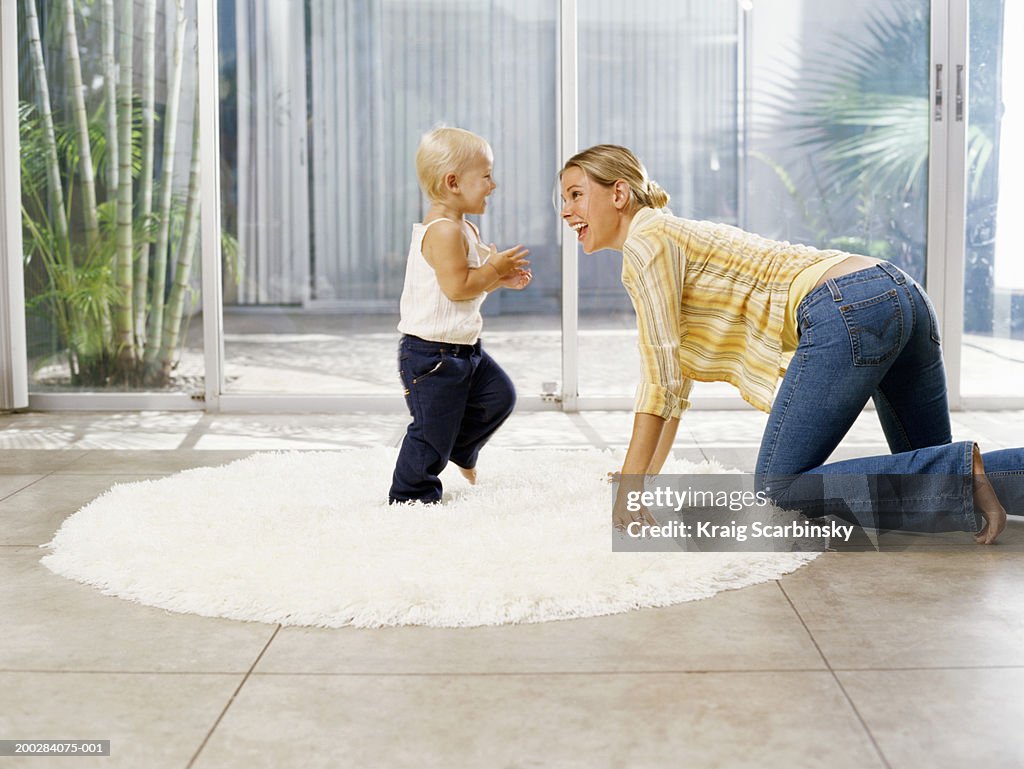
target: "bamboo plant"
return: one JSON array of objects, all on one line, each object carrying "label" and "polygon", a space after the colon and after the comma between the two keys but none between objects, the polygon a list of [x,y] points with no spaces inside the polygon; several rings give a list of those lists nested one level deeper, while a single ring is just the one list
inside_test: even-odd
[{"label": "bamboo plant", "polygon": [[[192,285],[198,234],[199,204],[198,122],[194,117],[188,190],[174,191],[174,167],[182,151],[176,144],[184,67],[195,66],[195,51],[186,51],[187,14],[184,0],[161,0],[173,16],[174,35],[167,65],[166,106],[162,118],[157,118],[155,96],[157,0],[22,0],[23,26],[32,75],[32,100],[20,104],[22,205],[30,309],[41,311],[52,325],[74,386],[163,388],[172,383],[194,297]],[[98,20],[101,55],[84,74],[79,32]],[[136,5],[141,5],[142,72],[137,84],[133,65]],[[59,18],[59,38],[48,39],[40,24],[40,11],[52,23]],[[236,243],[225,236],[223,246],[232,268]],[[63,92],[53,84],[65,83],[67,104],[56,104],[52,96]],[[46,60],[48,50],[60,50],[60,62]],[[157,165],[155,148],[160,140],[162,149]]]}]

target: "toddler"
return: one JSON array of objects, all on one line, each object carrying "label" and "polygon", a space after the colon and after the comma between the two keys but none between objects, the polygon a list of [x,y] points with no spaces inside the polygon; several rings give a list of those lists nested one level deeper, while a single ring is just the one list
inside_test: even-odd
[{"label": "toddler", "polygon": [[418,180],[431,205],[422,223],[414,223],[400,308],[399,370],[412,419],[400,448],[388,501],[437,503],[443,494],[439,474],[451,460],[471,483],[476,483],[476,462],[481,448],[512,412],[515,402],[514,386],[507,375],[482,348],[479,337],[482,326],[481,305],[489,292],[501,287],[522,290],[533,278],[525,258],[529,251],[518,245],[499,253],[493,244],[484,248],[477,228],[464,217],[485,212],[489,195],[495,190],[492,149],[484,139],[460,128],[440,127],[423,136],[416,155]]}]

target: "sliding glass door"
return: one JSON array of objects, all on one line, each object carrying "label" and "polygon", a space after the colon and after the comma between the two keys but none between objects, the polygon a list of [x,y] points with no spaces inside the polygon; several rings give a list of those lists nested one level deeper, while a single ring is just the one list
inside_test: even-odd
[{"label": "sliding glass door", "polygon": [[525,292],[497,291],[484,304],[484,343],[511,375],[522,395],[540,395],[543,381],[557,380],[561,342],[557,220],[545,196],[557,161],[557,5],[543,0],[505,0],[487,3],[303,0],[260,0],[221,4],[223,219],[239,246],[235,269],[224,273],[225,394],[401,396],[396,365],[398,308],[413,222],[420,221],[429,206],[417,184],[414,156],[421,135],[440,124],[467,128],[485,137],[494,149],[496,189],[486,214],[475,219],[485,240],[506,247],[520,242],[530,248],[535,280]]},{"label": "sliding glass door", "polygon": [[963,328],[960,385],[963,398],[1018,398],[1024,395],[1024,257],[1021,252],[1024,241],[1024,187],[1019,170],[1024,162],[1024,57],[1012,35],[1024,27],[1024,10],[1019,2],[996,0],[971,0],[969,10],[970,37],[969,56],[959,87],[969,89],[959,97],[967,100],[965,207],[966,218],[963,267]]},{"label": "sliding glass door", "polygon": [[[628,146],[642,159],[651,175],[670,193],[672,211],[684,216],[737,222],[738,142],[737,62],[741,43],[738,33],[739,8],[735,3],[695,2],[666,4],[657,0],[642,0],[625,4],[611,0],[597,0],[578,4],[579,147],[608,143]],[[587,255],[579,251],[579,387],[581,397],[623,396],[633,393],[639,369],[633,308],[620,283],[621,255],[608,251]]]},{"label": "sliding glass door", "polygon": [[[0,119],[20,130],[21,201],[5,200],[7,221],[22,221],[28,377],[35,407],[93,408],[99,394],[124,407],[197,407],[212,394],[211,408],[281,408],[291,402],[323,409],[402,408],[395,358],[398,306],[411,227],[426,211],[412,161],[420,135],[441,123],[473,129],[492,142],[498,187],[487,214],[477,220],[486,241],[529,247],[536,280],[525,292],[498,291],[485,302],[484,343],[515,379],[522,407],[550,407],[560,393],[568,407],[629,406],[638,371],[633,311],[620,284],[618,255],[576,253],[548,198],[559,167],[574,149],[605,141],[633,148],[672,197],[670,207],[681,216],[727,222],[769,237],[870,254],[893,261],[928,286],[944,324],[952,401],[977,406],[1024,404],[1024,261],[1018,256],[1020,183],[1015,178],[1022,64],[1006,33],[1019,27],[1019,4],[998,0],[638,0],[625,4],[611,0],[219,0],[214,6],[174,0],[116,0],[86,3],[18,0],[17,27],[3,26],[5,62],[16,47],[20,106]],[[701,384],[693,393],[699,405],[741,405],[731,386]],[[219,116],[219,134],[199,145],[196,115]],[[220,237],[198,238],[200,214],[220,223]],[[197,47],[220,67],[196,69]],[[221,195],[200,196],[216,178]],[[200,84],[212,112],[198,109]]]},{"label": "sliding glass door", "polygon": [[20,88],[17,117],[20,130],[20,167],[29,383],[34,393],[103,392],[203,392],[204,378],[201,318],[197,315],[201,252],[198,244],[199,192],[195,2],[83,3],[19,2],[18,49]]},{"label": "sliding glass door", "polygon": [[[641,0],[627,4],[602,0],[579,4],[580,146],[609,142],[630,146],[671,196],[670,208],[679,216],[729,223],[777,239],[868,254],[892,261],[922,281],[926,276],[929,128],[929,1],[844,0],[668,3]],[[618,280],[622,259],[609,251],[588,256],[580,253],[580,394],[624,395],[632,392],[638,369],[632,308]],[[734,389],[722,384],[696,384],[693,397],[714,396],[739,401]]]}]

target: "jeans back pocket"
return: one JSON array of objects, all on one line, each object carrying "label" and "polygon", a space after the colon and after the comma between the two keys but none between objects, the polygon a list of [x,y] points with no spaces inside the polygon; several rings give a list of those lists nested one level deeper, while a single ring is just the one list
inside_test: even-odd
[{"label": "jeans back pocket", "polygon": [[904,322],[903,313],[897,290],[891,289],[883,294],[872,298],[844,305],[839,308],[847,328],[852,346],[854,366],[873,366],[886,362],[898,353],[902,339]]}]

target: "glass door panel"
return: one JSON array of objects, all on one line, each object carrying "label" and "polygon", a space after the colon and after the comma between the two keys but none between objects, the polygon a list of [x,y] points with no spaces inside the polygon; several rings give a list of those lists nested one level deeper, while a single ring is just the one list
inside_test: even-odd
[{"label": "glass door panel", "polygon": [[135,4],[134,13],[106,15],[103,4],[42,1],[19,4],[20,135],[27,334],[31,391],[36,392],[203,392],[202,325],[197,305],[201,257],[198,240],[199,192],[196,107],[195,2]]},{"label": "glass door panel", "polygon": [[923,282],[925,270],[929,125],[929,0],[909,0],[895,4],[873,0],[834,0],[794,3],[783,0],[757,0],[746,25],[750,39],[749,95],[752,114],[747,142],[747,181],[743,208],[746,227],[770,237],[886,258]]},{"label": "glass door panel", "polygon": [[1024,396],[1024,257],[1020,256],[1024,235],[1021,213],[1024,202],[1024,189],[1019,170],[1024,162],[1024,88],[1024,57],[1007,32],[1023,28],[1024,10],[1019,3],[996,0],[970,0],[969,100],[967,138],[966,232],[964,274],[964,310],[961,367],[961,393],[966,396]]},{"label": "glass door panel", "polygon": [[[581,149],[599,143],[623,144],[633,150],[671,197],[670,208],[680,216],[737,222],[737,81],[738,9],[735,3],[706,2],[666,3],[649,0],[624,4],[610,0],[590,0],[578,6],[579,142]],[[634,311],[620,281],[621,255],[606,251],[588,255],[579,250],[579,387],[581,396],[620,396],[633,394],[639,371]]]},{"label": "glass door panel", "polygon": [[869,255],[892,262],[924,285],[928,250],[931,0],[817,0],[810,2],[758,0],[744,3],[747,44],[746,89],[749,123],[743,130],[744,154],[740,226],[774,239]]},{"label": "glass door panel", "polygon": [[[580,146],[610,141],[631,147],[672,197],[670,208],[679,216],[725,222],[776,239],[865,253],[888,259],[923,281],[927,242],[927,182],[929,131],[930,0],[907,0],[896,5],[878,0],[748,0],[744,2],[630,3],[627,7],[608,1],[580,3]],[[633,312],[617,278],[621,265],[618,254],[580,255],[580,394],[632,394],[638,369]],[[738,397],[728,384],[697,384],[693,394]]]},{"label": "glass door panel", "polygon": [[487,213],[476,220],[485,240],[505,247],[519,242],[530,248],[535,280],[524,292],[496,291],[484,305],[484,344],[515,381],[521,395],[540,394],[542,381],[557,380],[560,366],[560,277],[556,213],[537,199],[537,189],[548,189],[556,163],[557,5],[543,0],[504,0],[488,3],[303,0],[221,4],[223,203],[225,227],[238,239],[237,271],[224,273],[226,392],[401,396],[396,363],[398,310],[412,225],[428,208],[417,184],[414,156],[421,135],[440,123],[466,128],[486,137],[494,149],[497,187]]},{"label": "glass door panel", "polygon": [[929,124],[929,74],[930,0],[904,0],[896,4],[877,0],[819,0],[794,3],[787,0],[757,0],[751,3],[746,27],[749,40],[748,94],[752,121],[747,133],[743,211],[744,227],[773,238],[871,255],[889,260],[923,283],[926,263]]}]

